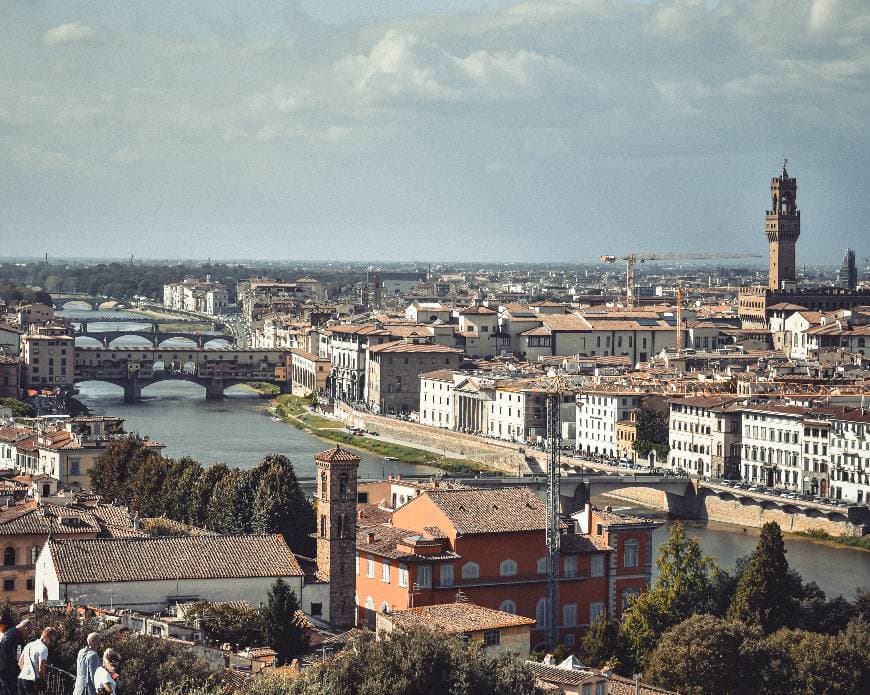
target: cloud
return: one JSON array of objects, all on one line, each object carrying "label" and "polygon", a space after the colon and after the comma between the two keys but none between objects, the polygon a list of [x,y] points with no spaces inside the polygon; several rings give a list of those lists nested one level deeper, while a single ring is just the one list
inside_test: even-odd
[{"label": "cloud", "polygon": [[79,22],[71,22],[56,26],[46,31],[41,38],[44,45],[49,46],[93,41],[96,35],[93,29],[89,26]]}]

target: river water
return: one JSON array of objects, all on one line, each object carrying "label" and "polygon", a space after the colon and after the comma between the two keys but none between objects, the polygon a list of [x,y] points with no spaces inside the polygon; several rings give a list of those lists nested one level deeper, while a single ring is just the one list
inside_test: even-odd
[{"label": "river water", "polygon": [[[270,420],[265,399],[240,388],[229,389],[223,401],[206,401],[202,387],[186,382],[165,382],[146,388],[142,402],[124,403],[122,389],[105,383],[87,382],[80,386],[80,400],[96,414],[109,414],[124,417],[126,429],[148,435],[166,445],[165,455],[175,457],[186,455],[206,464],[220,461],[243,469],[255,465],[269,452],[281,452],[292,460],[300,477],[314,477],[313,455],[333,445],[287,424]],[[844,547],[819,543],[802,537],[786,536],[787,557],[790,565],[801,573],[805,581],[813,580],[831,597],[838,595],[853,598],[857,587],[870,588],[870,553]],[[712,522],[686,521],[688,535],[699,539],[705,553],[711,555],[725,569],[733,569],[737,558],[753,552],[760,530]],[[392,462],[365,452],[358,452],[362,458],[360,477],[434,473],[435,469]],[[656,546],[665,541],[673,521],[660,512],[601,497],[596,502],[641,515],[659,518],[664,524],[653,534]],[[76,311],[69,317],[84,317],[88,313]],[[94,330],[97,324],[89,323]]]}]

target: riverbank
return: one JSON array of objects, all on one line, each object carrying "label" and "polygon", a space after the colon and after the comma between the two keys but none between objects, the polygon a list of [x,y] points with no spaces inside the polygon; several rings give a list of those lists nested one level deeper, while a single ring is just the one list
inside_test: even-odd
[{"label": "riverbank", "polygon": [[406,445],[382,441],[372,437],[353,434],[347,430],[342,422],[313,412],[310,408],[310,401],[297,396],[283,395],[274,399],[273,404],[276,412],[285,422],[325,440],[354,447],[362,450],[381,455],[388,459],[410,464],[433,466],[454,474],[495,473],[499,471],[471,459],[450,457]]},{"label": "riverbank", "polygon": [[793,534],[826,544],[844,546],[870,553],[870,534],[860,537],[833,536],[819,529],[811,529],[807,531]]},{"label": "riverbank", "polygon": [[263,397],[274,397],[280,395],[280,388],[276,385],[263,382],[250,382],[250,383],[239,384],[239,388],[251,392],[256,393]]}]

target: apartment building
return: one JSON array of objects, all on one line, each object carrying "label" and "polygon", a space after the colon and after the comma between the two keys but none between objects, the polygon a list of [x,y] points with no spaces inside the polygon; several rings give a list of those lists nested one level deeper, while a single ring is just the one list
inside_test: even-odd
[{"label": "apartment building", "polygon": [[803,421],[811,411],[804,407],[787,405],[746,405],[741,410],[742,453],[741,462],[743,480],[771,487],[776,486],[803,492],[804,486],[801,458],[801,436],[803,432]]},{"label": "apartment building", "polygon": [[22,377],[23,388],[41,389],[52,388],[72,385],[74,379],[75,359],[74,337],[67,335],[53,335],[49,333],[29,333],[22,336],[22,354],[24,365]]},{"label": "apartment building", "polygon": [[417,411],[420,403],[420,374],[439,369],[453,370],[459,367],[462,352],[457,349],[429,342],[424,342],[423,338],[410,335],[404,339],[369,346],[367,350],[367,367],[365,385],[365,402],[372,411],[378,413],[408,413]]},{"label": "apartment building", "polygon": [[[535,619],[531,632],[533,649],[540,646],[550,614],[545,596],[548,567],[545,538],[545,504],[529,489],[434,489],[423,491],[385,519],[384,513],[364,515],[358,526],[356,558],[356,601],[358,622],[375,626],[376,613],[389,613],[427,605],[455,603],[458,592],[479,606]],[[647,586],[651,575],[653,522],[586,507],[561,539],[558,640],[569,646],[575,645],[587,627],[602,613],[619,618],[630,600]]]},{"label": "apartment building", "polygon": [[829,486],[829,495],[835,498],[866,504],[870,503],[870,411],[861,408],[830,416],[829,422],[829,455],[830,463]]},{"label": "apartment building", "polygon": [[699,476],[735,478],[740,476],[741,413],[735,406],[735,397],[705,396],[672,400],[670,404],[669,425],[670,449],[667,465],[672,469],[681,469]]},{"label": "apartment building", "polygon": [[615,457],[618,450],[617,423],[630,419],[632,410],[639,408],[645,394],[626,390],[590,390],[576,395],[576,451],[589,455],[598,454]]},{"label": "apartment building", "polygon": [[228,294],[226,288],[223,284],[212,281],[210,275],[203,279],[197,278],[185,278],[182,282],[165,284],[163,290],[163,304],[168,308],[211,315],[221,315],[227,313],[228,301]]},{"label": "apartment building", "polygon": [[453,391],[455,379],[461,377],[450,370],[437,370],[420,375],[420,389],[419,420],[421,424],[433,427],[452,429],[455,422],[453,411],[454,396]]}]

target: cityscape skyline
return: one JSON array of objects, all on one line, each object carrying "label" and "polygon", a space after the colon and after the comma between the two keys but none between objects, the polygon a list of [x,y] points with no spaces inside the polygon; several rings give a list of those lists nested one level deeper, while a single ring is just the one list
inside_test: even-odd
[{"label": "cityscape skyline", "polygon": [[395,261],[410,255],[449,261],[471,257],[583,261],[607,252],[706,250],[712,239],[727,239],[734,249],[763,249],[764,182],[775,173],[784,155],[801,183],[804,258],[838,260],[839,249],[854,246],[870,212],[862,187],[867,145],[862,123],[868,106],[866,8],[805,1],[784,18],[774,2],[661,3],[422,3],[414,11],[386,0],[363,12],[340,3],[261,3],[251,11],[226,3],[168,8],[113,8],[90,2],[8,6],[0,33],[7,72],[0,83],[0,183],[7,201],[3,230],[6,253],[24,254],[35,236],[54,255],[71,256],[98,247],[106,256],[185,255],[197,247],[203,257],[323,258],[348,256]]}]

